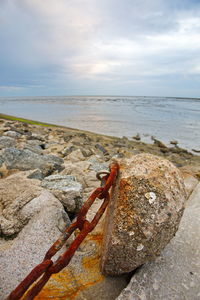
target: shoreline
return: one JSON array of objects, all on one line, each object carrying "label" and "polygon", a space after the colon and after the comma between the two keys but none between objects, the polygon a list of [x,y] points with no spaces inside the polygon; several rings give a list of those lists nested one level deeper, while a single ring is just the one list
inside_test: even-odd
[{"label": "shoreline", "polygon": [[[129,139],[126,137],[119,137],[109,136],[88,131],[42,122],[31,120],[23,118],[4,114],[0,114],[1,123],[8,122],[11,127],[15,128],[16,124],[18,127],[28,126],[30,132],[34,132],[36,127],[36,131],[41,132],[41,135],[47,135],[48,129],[52,136],[53,135],[55,140],[60,139],[66,134],[71,136],[68,141],[63,144],[63,149],[67,146],[72,147],[84,149],[84,145],[86,149],[91,148],[91,151],[103,157],[103,160],[108,161],[113,157],[120,158],[145,152],[164,157],[169,160],[177,166],[187,172],[191,172],[195,177],[200,178],[200,156],[176,145],[167,146],[161,141],[154,138],[152,144],[143,142],[143,141],[135,139]],[[43,151],[54,154],[59,154],[59,156],[63,157],[62,151],[55,151],[50,148],[49,151]],[[81,135],[89,138],[85,144],[81,145]],[[57,148],[61,149],[62,147],[58,142],[54,148]]]}]

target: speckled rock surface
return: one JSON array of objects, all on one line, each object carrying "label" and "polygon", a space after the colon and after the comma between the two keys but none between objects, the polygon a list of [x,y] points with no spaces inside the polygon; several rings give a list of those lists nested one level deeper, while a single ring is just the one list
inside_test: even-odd
[{"label": "speckled rock surface", "polygon": [[200,248],[199,244],[200,238],[200,184],[198,184],[187,202],[187,206],[185,210],[177,234],[173,240],[166,247],[160,256],[154,262],[150,262],[141,267],[138,271],[132,278],[127,288],[123,290],[117,300],[173,300],[200,300]]},{"label": "speckled rock surface", "polygon": [[7,148],[3,151],[2,158],[7,168],[10,169],[16,169],[24,171],[24,170],[37,169],[37,168],[41,169],[43,173],[47,175],[51,174],[53,171],[58,170],[62,170],[62,165],[63,161],[61,158],[54,155],[41,155],[31,151],[27,149],[23,150],[18,149],[14,148]]},{"label": "speckled rock surface", "polygon": [[1,136],[3,137],[0,137],[0,149],[11,147],[12,147],[14,146],[16,142],[14,138],[5,136]]},{"label": "speckled rock surface", "polygon": [[0,198],[0,234],[4,236],[11,236],[19,232],[29,220],[31,216],[32,212],[28,211],[30,216],[22,214],[23,207],[33,199],[37,197],[41,194],[42,190],[37,184],[37,180],[28,180],[26,177],[26,172],[22,173],[14,174],[4,179],[0,179],[0,189],[1,193]]},{"label": "speckled rock surface", "polygon": [[69,219],[66,214],[61,203],[48,191],[43,190],[40,195],[29,202],[22,208],[21,212],[26,218],[30,218],[29,222],[23,228],[13,240],[4,239],[2,236],[0,239],[0,263],[2,272],[0,272],[0,299],[4,299],[31,270],[35,266],[42,261],[46,252],[51,245],[59,236],[61,231],[63,231],[65,226],[69,225]]},{"label": "speckled rock surface", "polygon": [[107,215],[107,220],[104,233],[104,243],[101,264],[101,268],[104,273],[111,275],[116,275],[131,271],[148,261],[155,259],[169,242],[176,232],[184,209],[184,205],[186,198],[186,194],[182,177],[178,169],[170,162],[159,157],[148,154],[140,154],[120,162],[120,174],[112,194]]},{"label": "speckled rock surface", "polygon": [[76,180],[74,176],[68,175],[61,175],[55,174],[57,175],[52,175],[47,177],[42,181],[41,185],[46,188],[50,190],[55,195],[57,199],[59,199],[68,212],[77,212],[80,208],[81,207],[83,202],[82,199],[82,185],[78,182]]}]

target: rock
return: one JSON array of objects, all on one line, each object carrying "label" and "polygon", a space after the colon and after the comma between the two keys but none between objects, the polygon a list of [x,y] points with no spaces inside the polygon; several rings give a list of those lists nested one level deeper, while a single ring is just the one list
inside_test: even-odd
[{"label": "rock", "polygon": [[43,150],[42,149],[39,145],[33,145],[27,144],[24,146],[24,150],[25,149],[29,150],[38,154],[41,154]]},{"label": "rock", "polygon": [[12,241],[0,238],[0,263],[1,267],[0,278],[0,299],[4,299],[36,265],[42,261],[46,252],[53,243],[57,240],[60,235],[60,231],[59,227],[61,226],[63,231],[63,221],[67,227],[70,222],[65,212],[61,203],[47,190],[42,190],[41,194],[38,197],[34,198],[22,208],[20,214],[27,218],[30,218],[27,224]]},{"label": "rock", "polygon": [[1,137],[0,138],[0,149],[11,147],[15,146],[16,142],[14,138],[3,136]]},{"label": "rock", "polygon": [[140,139],[141,141],[141,138],[138,132],[137,135],[132,137],[134,139],[139,141]]},{"label": "rock", "polygon": [[62,154],[65,156],[69,155],[71,153],[77,149],[74,145],[68,147],[64,149],[63,148]]},{"label": "rock", "polygon": [[29,202],[34,198],[40,195],[42,190],[41,188],[37,186],[35,180],[28,180],[24,174],[19,173],[8,177],[8,178],[0,180],[0,188],[1,192],[0,203],[0,231],[2,235],[10,236],[15,234],[19,232],[28,221],[29,219],[21,214],[21,208]]},{"label": "rock", "polygon": [[152,141],[153,140],[155,145],[156,145],[160,148],[167,148],[167,146],[165,144],[154,137],[152,137]]},{"label": "rock", "polygon": [[35,179],[42,180],[45,176],[44,175],[40,169],[37,169],[35,170],[26,177],[30,179]]},{"label": "rock", "polygon": [[105,155],[108,155],[108,153],[106,149],[101,145],[100,144],[96,144],[95,147],[97,149]]},{"label": "rock", "polygon": [[69,154],[66,158],[68,160],[72,162],[72,163],[77,162],[84,160],[85,160],[85,157],[83,155],[81,150],[79,149],[78,149],[74,151]]},{"label": "rock", "polygon": [[[64,164],[65,168],[61,173],[63,175],[74,175],[77,180],[77,181],[81,183],[84,189],[87,187],[88,187],[88,183],[87,179],[89,175],[92,171],[90,170],[89,169],[91,165],[91,163],[87,161],[78,161],[80,162],[72,163],[68,162]],[[96,173],[94,176],[95,180],[96,178]]]},{"label": "rock", "polygon": [[35,133],[32,133],[31,137],[29,138],[32,140],[38,140],[44,142],[45,142],[45,138],[39,134]]},{"label": "rock", "polygon": [[60,158],[56,156],[52,155],[40,155],[31,151],[27,149],[23,150],[21,150],[14,148],[9,148],[5,149],[2,155],[2,159],[4,160],[5,164],[8,169],[14,169],[25,170],[38,169],[42,170],[42,173],[48,175],[46,174],[50,174],[55,170],[62,170],[62,166],[63,160]]},{"label": "rock", "polygon": [[200,204],[199,200],[200,196],[200,184],[198,184],[191,196],[180,223],[179,229],[175,237],[155,261],[146,264],[135,274],[127,287],[119,296],[116,300],[132,300],[136,299],[161,300],[174,300],[187,299],[198,300],[200,297],[200,263],[199,265],[200,257],[200,249],[199,245],[200,235],[200,221],[199,217],[200,213]]},{"label": "rock", "polygon": [[41,186],[49,189],[55,196],[55,197],[59,199],[64,206],[68,212],[77,213],[80,208],[82,205],[82,185],[76,181],[74,176],[66,175],[52,175],[47,177],[42,181]]},{"label": "rock", "polygon": [[70,141],[71,139],[75,134],[73,133],[65,133],[63,136],[63,138],[66,143]]},{"label": "rock", "polygon": [[20,138],[22,134],[16,131],[10,130],[8,131],[3,135],[5,135],[12,138]]},{"label": "rock", "polygon": [[88,157],[92,156],[94,154],[92,150],[90,149],[81,149],[83,156],[87,158]]},{"label": "rock", "polygon": [[184,183],[180,171],[170,162],[159,157],[148,154],[139,154],[120,163],[120,175],[113,191],[109,205],[104,236],[105,237],[102,255],[101,267],[103,272],[110,275],[116,275],[131,271],[148,261],[156,258],[176,233],[184,209],[184,205],[186,198],[186,193],[184,187]]},{"label": "rock", "polygon": [[173,147],[169,148],[171,152],[175,153],[179,153],[177,154],[182,153],[183,153],[191,155],[194,155],[188,151],[187,150],[177,146],[175,147]]},{"label": "rock", "polygon": [[194,149],[191,150],[195,152],[197,153],[200,153],[200,150]]},{"label": "rock", "polygon": [[96,172],[100,171],[101,170],[107,170],[109,171],[108,165],[110,164],[103,162],[102,163],[102,159],[101,161],[98,156],[94,156],[92,157],[88,160],[91,164],[90,166],[90,170],[92,170]]},{"label": "rock", "polygon": [[171,144],[176,146],[178,143],[178,141],[177,140],[174,140],[170,141],[170,145]]}]

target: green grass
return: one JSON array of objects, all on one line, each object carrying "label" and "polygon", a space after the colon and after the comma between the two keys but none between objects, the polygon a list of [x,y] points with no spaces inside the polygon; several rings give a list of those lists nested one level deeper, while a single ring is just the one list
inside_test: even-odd
[{"label": "green grass", "polygon": [[57,125],[53,124],[46,123],[42,122],[34,121],[35,120],[30,120],[18,117],[2,114],[0,112],[0,119],[4,119],[13,121],[17,121],[25,123],[34,125],[38,125],[46,127],[58,127]]}]

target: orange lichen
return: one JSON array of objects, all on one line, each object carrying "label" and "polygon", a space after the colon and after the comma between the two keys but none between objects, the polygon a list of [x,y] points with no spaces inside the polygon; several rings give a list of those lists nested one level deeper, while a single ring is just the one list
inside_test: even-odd
[{"label": "orange lichen", "polygon": [[102,242],[102,234],[96,233],[98,234],[90,234],[83,243],[83,247],[88,245],[86,243],[93,243],[94,247],[92,253],[87,254],[81,260],[80,268],[74,268],[73,265],[70,265],[61,272],[53,275],[47,284],[35,299],[38,300],[53,299],[55,300],[60,299],[71,300],[75,299],[78,294],[82,291],[98,283],[104,279],[104,276],[100,272],[99,264],[100,258],[100,250]]}]

